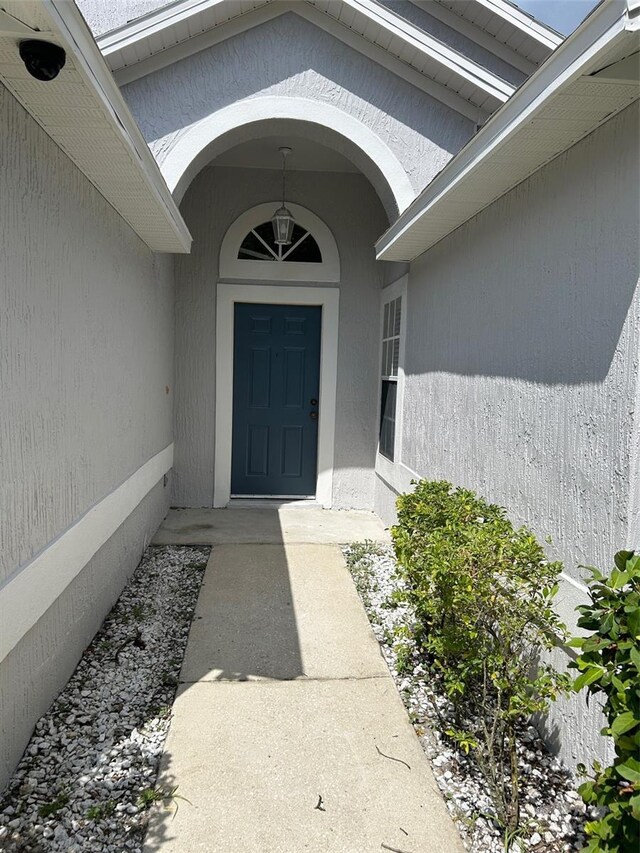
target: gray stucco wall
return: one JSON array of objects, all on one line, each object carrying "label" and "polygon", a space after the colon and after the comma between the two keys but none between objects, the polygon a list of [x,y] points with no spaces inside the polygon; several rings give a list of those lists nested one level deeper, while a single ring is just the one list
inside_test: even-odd
[{"label": "gray stucco wall", "polygon": [[[507,508],[514,522],[528,524],[542,540],[550,535],[549,556],[563,560],[568,577],[559,596],[559,611],[572,626],[575,622],[573,607],[584,598],[579,564],[597,565],[609,571],[614,551],[627,546],[640,547],[637,507],[638,479],[637,406],[640,346],[640,299],[637,239],[640,224],[638,191],[638,104],[618,115],[411,264],[407,305],[406,391],[404,405],[403,462],[429,480],[443,478],[471,488]],[[563,719],[563,755],[569,762],[602,749],[581,697],[565,707],[558,706],[551,727]],[[390,507],[379,480],[377,508],[388,515]]]},{"label": "gray stucco wall", "polygon": [[0,285],[2,289],[0,448],[2,463],[0,533],[0,581],[11,574],[172,440],[172,394],[165,391],[173,386],[173,277],[171,256],[155,256],[2,86],[0,96],[2,144],[0,214]]},{"label": "gray stucco wall", "polygon": [[[373,243],[387,225],[383,209],[367,180],[357,174],[290,172],[287,181],[287,200],[307,207],[326,223],[337,240],[341,263],[339,351],[334,488],[334,502],[337,507],[372,508],[378,386],[379,328],[379,294],[382,278],[381,264],[376,264]],[[180,208],[194,239],[192,255],[176,257],[176,381],[173,504],[179,506],[212,506],[214,463],[216,284],[218,280],[218,256],[222,238],[233,221],[248,208],[280,197],[280,173],[264,170],[218,168],[211,164],[194,180]]]},{"label": "gray stucco wall", "polygon": [[30,737],[34,725],[58,694],[73,672],[84,650],[91,640],[139,562],[141,555],[167,512],[169,489],[159,482],[38,622],[0,664],[0,791],[6,783],[19,760]]},{"label": "gray stucco wall", "polygon": [[185,130],[201,119],[230,104],[268,96],[298,97],[333,105],[361,121],[384,141],[402,164],[415,190],[419,191],[469,139],[474,129],[473,122],[393,74],[294,13],[288,13],[131,83],[123,88],[123,93],[155,156],[161,164],[168,150]]},{"label": "gray stucco wall", "polygon": [[[172,409],[173,363],[173,281],[171,257],[155,257],[7,91],[0,85],[0,342],[0,471],[0,612],[2,608],[2,584],[153,456],[172,442]],[[2,689],[0,782],[22,747],[32,725],[65,680],[83,648],[136,563],[152,529],[158,525],[167,506],[169,489],[160,488],[107,544],[0,666]]]}]

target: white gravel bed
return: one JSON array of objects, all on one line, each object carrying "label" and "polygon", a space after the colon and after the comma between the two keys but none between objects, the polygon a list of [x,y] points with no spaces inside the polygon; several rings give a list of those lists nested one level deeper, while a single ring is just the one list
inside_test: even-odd
[{"label": "white gravel bed", "polygon": [[[414,623],[412,608],[393,600],[393,593],[403,586],[397,575],[393,548],[366,543],[356,543],[344,548],[345,557],[387,663],[433,771],[448,808],[460,832],[465,847],[474,853],[503,853],[506,844],[491,817],[494,812],[485,782],[471,754],[467,756],[441,733],[441,720],[447,717],[448,701],[430,680],[411,641],[397,636],[397,629]],[[510,849],[538,853],[562,853],[583,849],[585,806],[576,790],[573,778],[547,750],[536,729],[530,727],[521,733],[518,746],[522,784],[521,806],[522,834]],[[396,667],[398,647],[402,643],[408,645],[414,667],[410,674],[399,674]]]},{"label": "white gravel bed", "polygon": [[150,806],[155,799],[175,804],[174,792],[155,788],[159,761],[170,722],[171,710],[193,613],[210,548],[167,546],[148,548],[135,573],[85,653],[66,687],[38,723],[18,768],[0,799],[0,850],[10,853],[121,853],[141,850]]}]

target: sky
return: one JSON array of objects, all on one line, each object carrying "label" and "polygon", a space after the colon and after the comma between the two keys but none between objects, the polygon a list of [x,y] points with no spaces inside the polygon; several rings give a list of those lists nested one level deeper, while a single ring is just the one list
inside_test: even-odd
[{"label": "sky", "polygon": [[513,0],[520,8],[532,15],[540,21],[550,26],[565,36],[570,34],[594,7],[598,4],[599,0]]}]

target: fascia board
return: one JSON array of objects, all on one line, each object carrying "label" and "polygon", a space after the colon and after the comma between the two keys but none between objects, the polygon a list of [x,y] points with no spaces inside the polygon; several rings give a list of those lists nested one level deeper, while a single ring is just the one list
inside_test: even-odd
[{"label": "fascia board", "polygon": [[[162,69],[180,60],[191,56],[275,18],[293,9],[294,3],[270,2],[259,6],[248,12],[241,14],[195,36],[156,52],[133,64],[115,68],[112,73],[118,85],[122,86]],[[110,57],[105,54],[107,61]]]},{"label": "fascia board", "polygon": [[[373,22],[390,35],[398,36],[415,50],[437,62],[465,82],[469,82],[498,105],[504,103],[513,92],[515,87],[433,38],[427,35],[372,0],[340,0],[364,20]],[[170,64],[178,58],[183,58],[208,47],[286,11],[293,11],[307,18],[306,10],[314,7],[313,0],[300,0],[290,3],[279,0],[265,0],[261,3],[256,2],[253,9],[239,14],[201,34],[176,44],[125,68],[112,66],[119,84],[123,85]],[[96,41],[106,59],[123,49],[140,45],[148,38],[161,32],[165,32],[207,9],[228,4],[229,0],[184,0],[103,35]],[[376,61],[385,53],[395,63],[411,70],[414,84],[443,101],[442,93],[449,91],[458,103],[453,108],[478,122],[490,113],[482,107],[480,111],[451,89],[435,81],[400,60],[378,45],[372,45],[376,50]],[[334,17],[315,8],[316,17],[312,21],[317,24],[324,18],[341,23]],[[353,31],[365,44],[372,44],[359,33]],[[421,79],[432,83],[420,84]]]},{"label": "fascia board", "polygon": [[477,25],[469,21],[435,0],[410,0],[416,7],[445,24],[492,54],[528,76],[532,74],[538,66],[509,46],[499,41],[492,35]]},{"label": "fascia board", "polygon": [[[117,51],[136,44],[167,29],[188,21],[198,14],[216,7],[223,7],[229,4],[229,0],[181,0],[181,1],[151,12],[100,36],[96,40],[104,56],[107,57]],[[238,11],[235,16],[239,17],[249,13],[255,9],[273,2],[275,0],[256,0],[252,9],[247,12]]]},{"label": "fascia board", "polygon": [[634,32],[640,30],[640,0],[627,0],[626,21],[626,29],[631,32]]},{"label": "fascia board", "polygon": [[438,204],[450,190],[460,184],[472,170],[476,169],[505,143],[507,139],[544,107],[547,100],[593,67],[598,55],[609,48],[616,37],[628,30],[626,14],[620,15],[620,7],[615,0],[605,1],[517,92],[509,102],[499,109],[467,144],[444,168],[376,243],[376,258],[385,261],[385,254],[407,231]]},{"label": "fascia board", "polygon": [[52,28],[67,51],[72,54],[75,66],[86,82],[97,94],[108,118],[122,139],[145,176],[149,189],[163,209],[184,251],[190,252],[191,236],[144,138],[131,114],[111,73],[83,18],[75,5],[64,0],[40,0],[41,7],[52,23]]},{"label": "fascia board", "polygon": [[365,17],[382,28],[391,35],[399,36],[414,49],[431,59],[436,61],[447,69],[483,91],[488,95],[503,103],[516,91],[514,86],[451,48],[398,16],[374,0],[340,0],[344,5],[348,6],[357,14]]},{"label": "fascia board", "polygon": [[292,2],[279,0],[266,3],[198,35],[160,51],[134,64],[114,70],[113,75],[119,86],[125,85],[239,34],[288,12],[293,12],[328,33],[409,83],[477,124],[484,122],[489,117],[490,112],[471,103],[452,90],[426,76],[381,47],[366,40],[357,32],[345,26],[334,18],[320,11],[313,5],[302,0]]},{"label": "fascia board", "polygon": [[525,13],[517,7],[504,0],[473,0],[477,3],[520,30],[528,36],[551,50],[555,50],[563,41],[563,37],[553,29],[547,27]]},{"label": "fascia board", "polygon": [[357,32],[346,26],[336,19],[318,10],[313,4],[305,2],[296,2],[292,7],[292,11],[344,42],[348,46],[361,53],[434,98],[477,124],[483,123],[491,114],[488,110],[476,106],[442,84],[435,81],[379,46],[365,39]]}]

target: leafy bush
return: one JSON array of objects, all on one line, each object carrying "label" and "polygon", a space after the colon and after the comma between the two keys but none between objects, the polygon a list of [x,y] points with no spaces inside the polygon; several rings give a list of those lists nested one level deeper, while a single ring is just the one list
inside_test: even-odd
[{"label": "leafy bush", "polygon": [[488,503],[473,493],[444,482],[419,481],[413,493],[398,497],[398,525],[391,529],[397,557],[418,622],[415,638],[432,671],[440,678],[455,711],[455,724],[446,731],[466,751],[473,749],[484,774],[506,836],[510,837],[519,825],[519,779],[516,744],[516,729],[568,686],[568,679],[538,659],[541,649],[550,649],[564,640],[566,630],[552,609],[561,564],[548,562],[534,535],[524,527],[515,531],[502,508]]},{"label": "leafy bush", "polygon": [[587,702],[590,695],[604,696],[604,711],[609,723],[601,732],[613,738],[616,756],[611,766],[604,768],[595,763],[593,778],[581,785],[579,791],[585,803],[605,808],[605,813],[600,819],[587,823],[586,829],[589,840],[585,853],[624,853],[640,849],[640,554],[621,550],[615,557],[615,567],[608,579],[595,568],[590,568],[592,578],[589,585],[591,604],[581,606],[578,626],[593,632],[587,637],[575,638],[570,644],[582,652],[571,665],[580,672],[573,685],[575,692],[587,687]]}]

